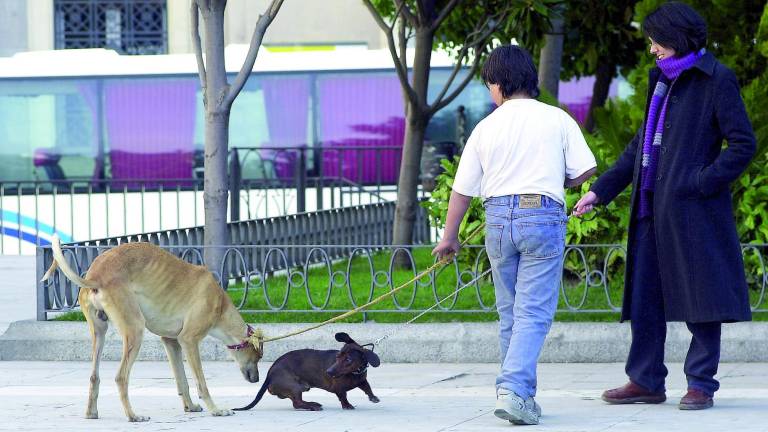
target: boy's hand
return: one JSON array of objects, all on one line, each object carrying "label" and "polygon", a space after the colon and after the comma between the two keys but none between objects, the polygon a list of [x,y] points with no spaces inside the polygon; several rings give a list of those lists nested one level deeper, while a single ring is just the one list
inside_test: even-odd
[{"label": "boy's hand", "polygon": [[438,259],[442,259],[447,256],[456,254],[460,251],[461,246],[457,239],[443,238],[438,244],[432,251],[432,255],[437,257]]}]

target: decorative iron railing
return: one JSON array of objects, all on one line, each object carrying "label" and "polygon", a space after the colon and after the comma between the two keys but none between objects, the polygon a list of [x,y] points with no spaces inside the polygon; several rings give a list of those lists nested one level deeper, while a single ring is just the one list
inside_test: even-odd
[{"label": "decorative iron railing", "polygon": [[[431,245],[392,246],[383,244],[371,245],[340,245],[303,245],[235,246],[227,248],[217,276],[225,274],[227,290],[238,308],[244,313],[263,314],[334,314],[349,310],[404,283],[433,264],[434,260],[430,255]],[[456,295],[455,290],[483,273],[489,266],[483,247],[469,245],[460,257],[443,268],[432,272],[386,301],[371,308],[363,317],[420,312],[449,296],[434,312],[438,314],[472,315],[494,313],[494,291],[491,277],[476,280]],[[607,313],[620,311],[623,284],[624,248],[618,245],[569,245],[566,250],[558,311],[566,313],[603,312]],[[52,280],[38,285],[38,319],[44,320],[57,313],[76,310],[78,288],[57,273]],[[767,284],[765,261],[768,245],[743,245],[749,283],[752,309],[756,312],[768,312]],[[94,257],[113,246],[111,245],[65,246],[64,253],[71,266],[84,276]],[[165,245],[168,251],[191,263],[202,264],[202,246]],[[51,263],[51,249],[38,248],[37,272],[40,277]]]}]

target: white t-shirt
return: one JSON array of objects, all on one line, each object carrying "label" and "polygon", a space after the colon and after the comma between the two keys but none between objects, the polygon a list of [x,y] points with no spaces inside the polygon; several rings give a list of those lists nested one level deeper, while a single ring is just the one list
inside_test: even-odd
[{"label": "white t-shirt", "polygon": [[570,179],[576,178],[597,165],[595,159],[574,119],[562,109],[531,99],[510,99],[496,109],[475,127],[464,149],[453,185],[453,191],[468,196],[480,196],[484,198],[520,194],[539,194],[548,196],[564,204],[565,200],[564,185],[566,177]]}]

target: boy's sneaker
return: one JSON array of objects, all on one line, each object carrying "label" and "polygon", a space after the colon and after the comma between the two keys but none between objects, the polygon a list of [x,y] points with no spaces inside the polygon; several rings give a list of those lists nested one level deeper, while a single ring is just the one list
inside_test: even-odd
[{"label": "boy's sneaker", "polygon": [[534,425],[539,424],[539,419],[541,415],[541,408],[531,396],[525,400],[513,392],[503,389],[499,389],[497,393],[497,400],[494,415],[517,425]]}]

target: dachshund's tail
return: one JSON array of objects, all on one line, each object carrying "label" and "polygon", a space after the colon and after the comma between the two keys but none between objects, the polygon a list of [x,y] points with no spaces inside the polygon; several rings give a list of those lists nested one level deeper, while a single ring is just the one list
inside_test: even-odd
[{"label": "dachshund's tail", "polygon": [[236,411],[240,411],[249,410],[255,406],[262,398],[267,390],[269,384],[271,380],[269,374],[268,375],[257,394],[254,400],[246,406],[239,408],[233,409]]}]

